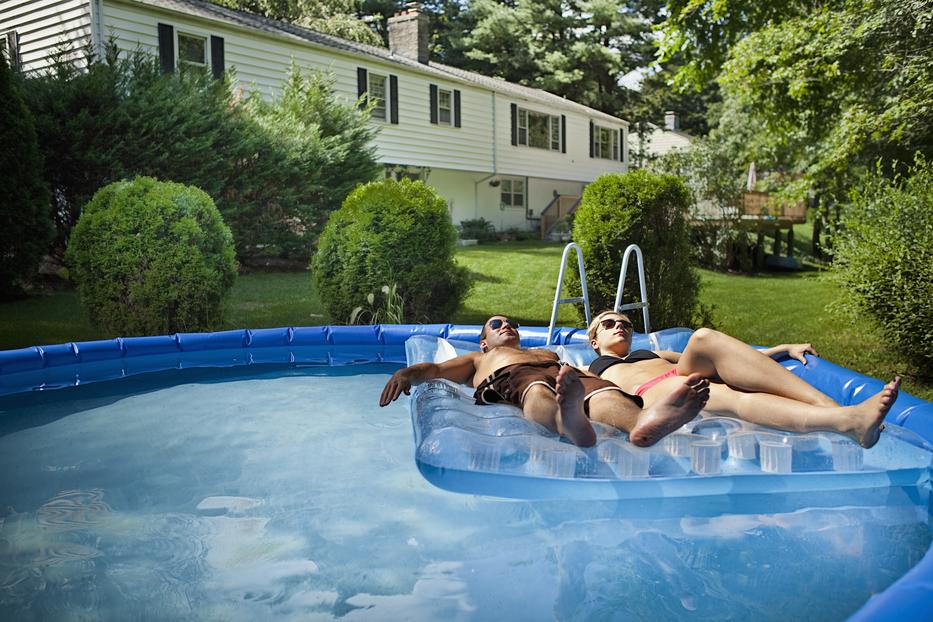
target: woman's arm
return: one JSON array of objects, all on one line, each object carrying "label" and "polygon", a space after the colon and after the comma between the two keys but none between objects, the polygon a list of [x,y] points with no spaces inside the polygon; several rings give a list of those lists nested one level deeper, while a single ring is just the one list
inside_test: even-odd
[{"label": "woman's arm", "polygon": [[810,343],[804,344],[783,344],[760,350],[764,354],[772,358],[786,353],[790,357],[799,361],[806,365],[805,353],[809,353],[815,356],[819,356]]},{"label": "woman's arm", "polygon": [[675,364],[679,362],[681,355],[681,353],[673,351],[655,351],[655,353],[663,359],[671,363]]}]

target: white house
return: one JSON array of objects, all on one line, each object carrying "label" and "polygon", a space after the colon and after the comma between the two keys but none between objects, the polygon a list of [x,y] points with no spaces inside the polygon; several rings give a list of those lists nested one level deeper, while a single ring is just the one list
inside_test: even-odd
[{"label": "white house", "polygon": [[77,52],[89,42],[98,49],[111,36],[125,54],[138,48],[159,56],[164,71],[174,71],[181,62],[209,66],[216,74],[235,68],[236,87],[272,96],[279,91],[290,64],[332,72],[337,93],[354,102],[364,92],[379,99],[372,120],[381,128],[375,140],[378,159],[389,175],[406,175],[426,180],[448,201],[454,223],[483,216],[498,228],[537,229],[543,211],[550,205],[565,205],[580,195],[584,186],[601,174],[628,169],[628,122],[541,90],[529,88],[433,62],[428,60],[427,16],[412,9],[389,19],[390,50],[359,44],[281,22],[195,0],[1,0],[0,5],[0,38],[7,54],[20,71],[43,71],[49,67],[54,50],[66,45]]},{"label": "white house", "polygon": [[663,128],[651,123],[648,124],[650,131],[643,139],[636,132],[629,136],[630,143],[629,147],[631,152],[637,154],[637,157],[648,161],[675,151],[688,151],[694,142],[694,137],[680,130],[678,114],[668,110],[665,114],[665,124]]}]

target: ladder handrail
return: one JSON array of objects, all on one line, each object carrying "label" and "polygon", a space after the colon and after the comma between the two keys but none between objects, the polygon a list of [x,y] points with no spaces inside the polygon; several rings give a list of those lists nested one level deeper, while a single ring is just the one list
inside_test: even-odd
[{"label": "ladder handrail", "polygon": [[[642,308],[645,334],[650,333],[650,328],[647,295],[644,270],[644,261],[642,252],[639,246],[635,244],[630,244],[623,253],[623,258],[619,276],[617,291],[613,309],[618,312]],[[640,290],[640,297],[642,302],[621,305],[621,300],[624,282],[628,267],[629,259],[633,251],[636,256],[636,261]]]},{"label": "ladder handrail", "polygon": [[[550,322],[547,335],[546,345],[550,345],[555,327],[559,305],[572,303],[583,302],[584,306],[587,327],[591,320],[591,315],[588,297],[588,293],[582,251],[580,247],[574,242],[571,242],[566,245],[562,255],[561,263],[559,272]],[[568,255],[572,248],[576,251],[578,270],[580,276],[582,293],[582,297],[568,298],[560,298],[561,291],[565,272]]]}]

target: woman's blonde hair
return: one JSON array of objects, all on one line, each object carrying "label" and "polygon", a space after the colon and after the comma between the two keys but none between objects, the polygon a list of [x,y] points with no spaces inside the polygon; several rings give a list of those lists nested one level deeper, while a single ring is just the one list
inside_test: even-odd
[{"label": "woman's blonde hair", "polygon": [[593,318],[588,328],[587,333],[590,342],[594,341],[601,321],[609,314],[616,315],[622,317],[631,322],[631,318],[626,314],[622,312],[618,312],[610,309],[601,312]]}]

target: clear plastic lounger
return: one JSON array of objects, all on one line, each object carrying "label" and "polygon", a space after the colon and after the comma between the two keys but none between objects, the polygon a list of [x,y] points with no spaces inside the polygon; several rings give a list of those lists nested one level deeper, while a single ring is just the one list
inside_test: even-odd
[{"label": "clear plastic lounger", "polygon": [[[509,405],[475,406],[470,388],[439,379],[415,387],[410,401],[416,448],[416,462],[423,476],[439,488],[460,492],[517,499],[626,499],[687,497],[729,494],[749,494],[830,491],[898,486],[920,486],[929,482],[933,448],[915,433],[889,423],[877,446],[867,451],[843,436],[829,433],[790,434],[723,417],[702,415],[650,448],[631,446],[624,431],[594,423],[598,438],[595,447],[581,449],[521,416],[521,410]],[[475,344],[417,334],[406,343],[408,364],[443,361],[479,347]],[[565,361],[580,365],[592,358],[586,343],[553,347]],[[665,343],[664,331],[653,336],[653,343]]]}]

